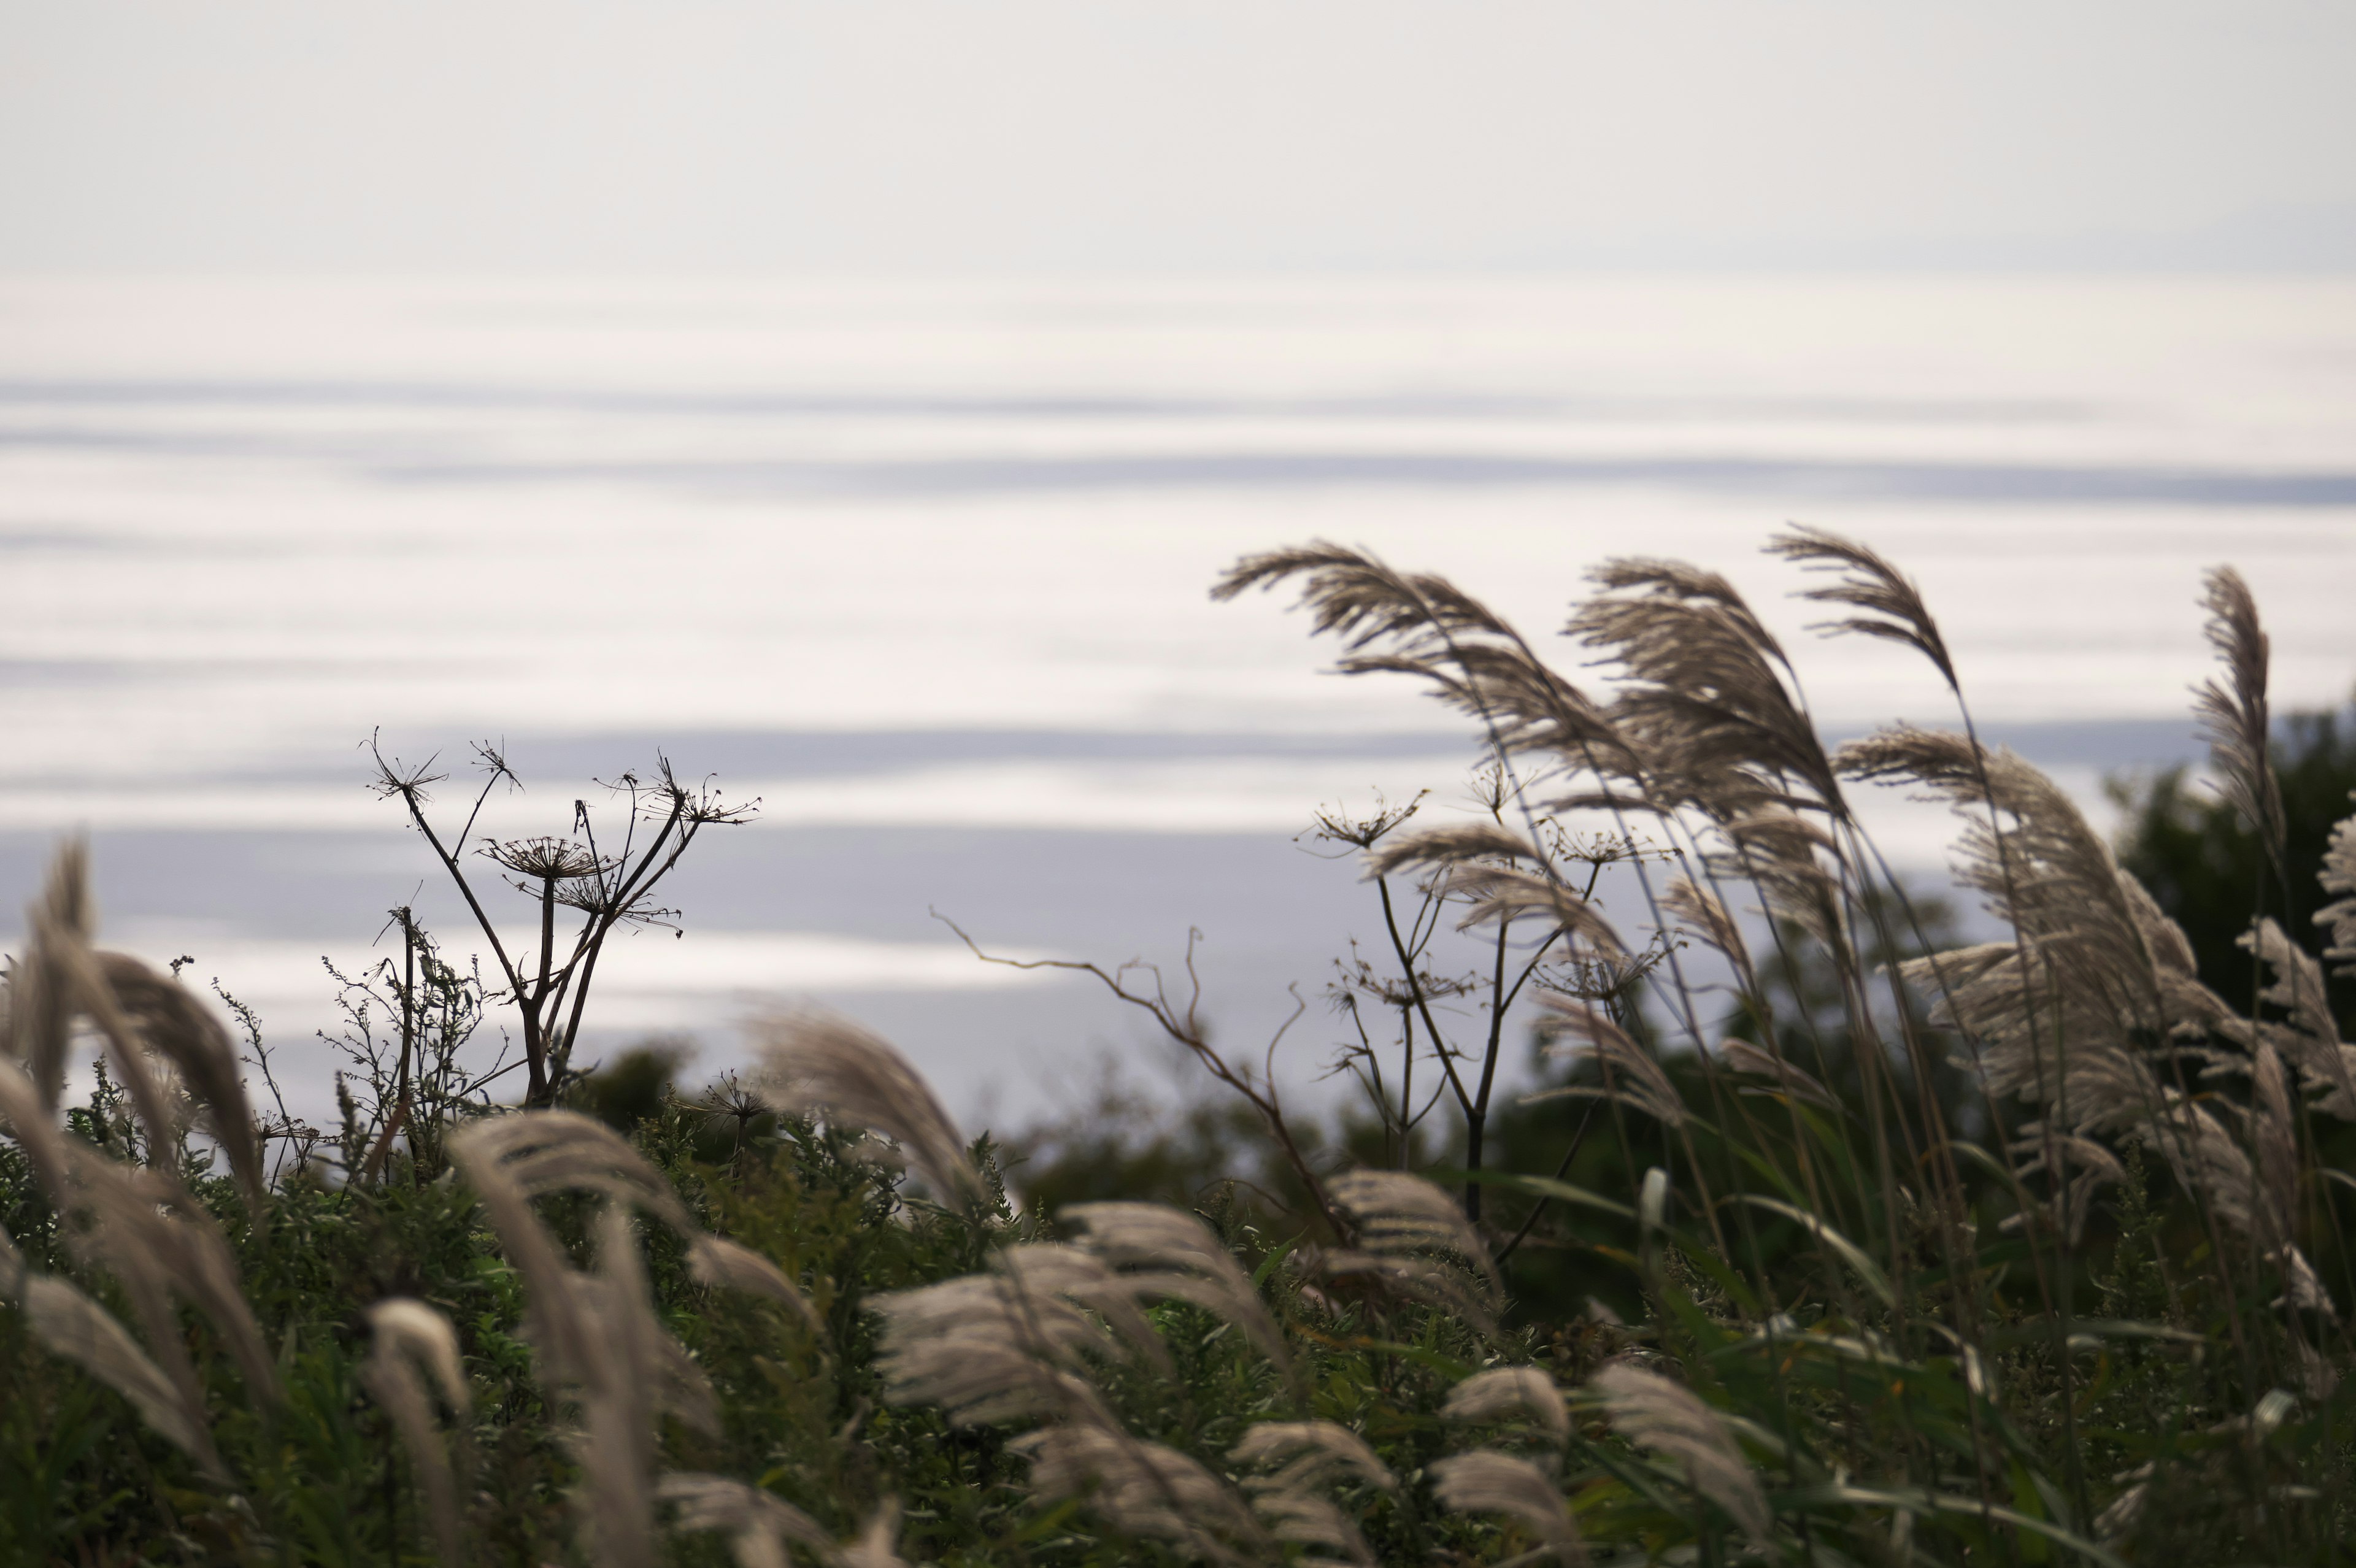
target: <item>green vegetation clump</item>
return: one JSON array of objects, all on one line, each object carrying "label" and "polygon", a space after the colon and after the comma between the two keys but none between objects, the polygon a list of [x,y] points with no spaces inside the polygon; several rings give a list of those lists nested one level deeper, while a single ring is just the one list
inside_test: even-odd
[{"label": "green vegetation clump", "polygon": [[[543,921],[539,955],[501,953],[488,988],[401,912],[402,960],[348,978],[337,1127],[290,1115],[250,1015],[242,1048],[180,980],[96,945],[79,850],[62,856],[8,974],[0,1028],[0,1561],[30,1563],[938,1564],[2341,1563],[2356,1532],[2348,1144],[2356,1079],[2331,966],[2356,961],[2356,842],[2346,750],[2328,723],[2274,725],[2257,610],[2230,570],[2211,578],[2208,624],[2225,672],[2201,698],[2220,807],[2169,775],[2147,787],[2117,855],[2035,769],[1978,743],[1946,645],[1910,582],[1861,546],[1805,531],[1775,541],[1853,632],[1928,659],[1956,695],[1956,731],[1897,727],[1826,754],[1783,650],[1723,578],[1669,561],[1608,562],[1569,630],[1609,688],[1590,694],[1453,584],[1323,544],[1242,561],[1219,592],[1291,584],[1354,673],[1415,677],[1479,725],[1492,755],[1457,817],[1412,804],[1319,818],[1316,844],[1364,863],[1379,935],[1340,963],[1327,995],[1360,1107],[1330,1125],[1288,1108],[1269,1062],[1227,1050],[1152,972],[1071,962],[1145,1015],[1215,1094],[1142,1135],[1112,1089],[1110,1125],[1041,1128],[1015,1153],[967,1137],[895,1050],[846,1020],[806,1014],[764,1026],[753,1071],[687,1093],[659,1041],[586,1072],[571,1064],[595,954],[699,827],[744,816],[670,777],[629,791],[639,844],[539,839],[491,848]],[[1889,784],[1955,809],[1958,880],[1999,923],[1981,942],[1890,874],[1851,799]],[[527,1015],[519,1107],[468,1045],[488,1008]],[[434,837],[416,769],[383,779],[461,886],[465,837]],[[1502,1066],[1528,1041],[1543,1054],[1537,1093],[1506,1093]]]}]

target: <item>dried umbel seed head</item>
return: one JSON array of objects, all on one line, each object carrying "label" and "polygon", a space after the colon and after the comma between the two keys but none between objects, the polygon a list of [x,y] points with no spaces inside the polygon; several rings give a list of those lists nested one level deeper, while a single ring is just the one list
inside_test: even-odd
[{"label": "dried umbel seed head", "polygon": [[585,846],[571,839],[544,837],[490,843],[478,851],[519,878],[536,882],[563,881],[594,876],[611,869],[614,862],[599,857]]}]

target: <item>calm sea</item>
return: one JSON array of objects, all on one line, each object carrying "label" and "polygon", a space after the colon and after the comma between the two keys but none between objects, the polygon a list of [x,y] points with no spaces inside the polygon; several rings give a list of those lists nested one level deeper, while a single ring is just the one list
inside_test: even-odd
[{"label": "calm sea", "polygon": [[[499,738],[530,789],[493,800],[497,832],[561,831],[594,781],[669,758],[763,805],[758,821],[701,844],[675,884],[687,934],[641,936],[616,952],[597,1012],[602,1047],[649,1031],[694,1036],[709,1067],[734,1061],[735,1024],[780,1002],[816,997],[894,1032],[976,1122],[1076,1097],[1105,1051],[1158,1067],[1135,1020],[1083,985],[978,966],[929,912],[1022,954],[1174,961],[1197,925],[1206,1008],[1232,1044],[1258,1040],[1371,925],[1364,889],[1292,841],[1317,805],[1430,789],[1448,806],[1472,753],[1463,730],[1401,688],[1324,675],[1329,656],[1276,602],[1211,604],[1211,578],[1242,551],[1326,537],[1451,575],[1540,635],[1554,632],[1588,565],[1613,553],[1682,555],[1730,573],[1791,638],[1826,730],[1946,715],[1929,677],[1886,645],[1818,642],[1760,543],[1791,518],[1855,533],[1921,579],[1987,720],[2095,804],[2103,771],[2190,757],[2184,688],[2203,674],[2199,572],[2231,560],[2254,584],[2274,634],[2278,705],[2338,703],[2356,677],[2356,281],[1780,280],[1007,286],[0,281],[0,873],[18,903],[60,834],[92,835],[109,941],[160,960],[184,954],[257,1007],[316,1104],[327,1083],[327,956],[365,965],[388,905],[415,901],[462,952],[466,935],[423,848],[366,788],[365,738],[412,762],[440,755],[456,813],[470,740]],[[1943,824],[1921,814],[1890,826],[1901,859],[1935,875]],[[1335,1026],[1313,1006],[1287,1047],[1309,1079]]]}]

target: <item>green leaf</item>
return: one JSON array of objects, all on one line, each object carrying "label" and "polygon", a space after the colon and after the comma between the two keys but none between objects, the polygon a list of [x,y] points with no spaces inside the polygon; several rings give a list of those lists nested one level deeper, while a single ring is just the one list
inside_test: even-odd
[{"label": "green leaf", "polygon": [[1893,1310],[1897,1309],[1897,1294],[1886,1275],[1867,1253],[1813,1213],[1782,1200],[1757,1194],[1740,1194],[1736,1200],[1798,1222],[1843,1259],[1883,1304]]}]

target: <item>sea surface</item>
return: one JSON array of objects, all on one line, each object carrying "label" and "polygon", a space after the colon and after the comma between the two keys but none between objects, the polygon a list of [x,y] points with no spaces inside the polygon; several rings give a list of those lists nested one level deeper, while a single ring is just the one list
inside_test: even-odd
[{"label": "sea surface", "polygon": [[[1297,840],[1316,809],[1432,792],[1427,812],[1455,811],[1476,748],[1463,726],[1397,682],[1344,678],[1281,600],[1209,601],[1213,577],[1243,552],[1322,537],[1450,575],[1549,643],[1590,565],[1614,554],[1677,555],[1729,573],[1788,639],[1826,733],[1949,716],[1930,672],[1889,645],[1815,638],[1794,574],[1758,549],[1787,520],[1823,524],[1872,542],[1921,580],[1987,728],[2051,768],[2100,816],[2104,774],[2193,759],[2186,688],[2205,675],[2200,573],[2231,560],[2252,581],[2273,634],[2277,707],[2341,703],[2356,675],[2356,280],[1635,280],[994,285],[0,280],[0,908],[22,904],[63,836],[90,835],[108,942],[220,981],[258,1009],[304,1104],[327,1103],[334,961],[348,971],[380,957],[385,910],[414,902],[457,954],[477,948],[425,847],[368,787],[369,751],[435,767],[444,829],[465,818],[471,741],[496,741],[529,787],[491,796],[477,835],[563,832],[578,798],[618,821],[600,781],[669,761],[760,812],[699,842],[667,888],[683,926],[620,942],[591,1009],[600,1051],[656,1033],[692,1041],[702,1072],[740,1061],[746,1020],[813,1001],[861,1016],[898,1039],[975,1127],[1082,1104],[1108,1062],[1176,1092],[1148,1023],[1083,977],[980,965],[936,913],[1008,955],[1180,963],[1194,927],[1205,1017],[1253,1055],[1304,997],[1278,1071],[1308,1094],[1340,1025],[1317,1002],[1334,956],[1379,933],[1353,867]],[[1894,800],[1878,805],[1894,859],[1936,879],[1947,823]]]}]

